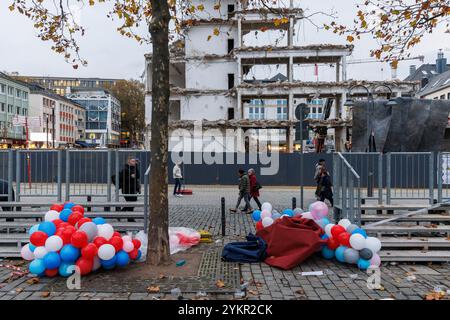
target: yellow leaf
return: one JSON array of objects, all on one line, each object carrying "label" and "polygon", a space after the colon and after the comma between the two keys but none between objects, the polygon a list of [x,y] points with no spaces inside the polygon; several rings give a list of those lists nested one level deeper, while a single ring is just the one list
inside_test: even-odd
[{"label": "yellow leaf", "polygon": [[215,28],[214,29],[213,34],[216,36],[218,36],[220,33],[219,29],[217,27]]},{"label": "yellow leaf", "polygon": [[347,41],[349,42],[353,42],[354,41],[354,37],[350,35],[348,36],[347,37]]},{"label": "yellow leaf", "polygon": [[89,5],[92,6],[96,3],[95,2],[94,0],[89,0]]},{"label": "yellow leaf", "polygon": [[15,7],[14,5],[10,5],[9,8],[10,11],[14,11]]},{"label": "yellow leaf", "polygon": [[197,6],[197,8],[199,11],[203,11],[204,10],[204,6],[205,5],[201,4]]},{"label": "yellow leaf", "polygon": [[207,38],[207,41],[210,41],[212,37],[210,34]]}]

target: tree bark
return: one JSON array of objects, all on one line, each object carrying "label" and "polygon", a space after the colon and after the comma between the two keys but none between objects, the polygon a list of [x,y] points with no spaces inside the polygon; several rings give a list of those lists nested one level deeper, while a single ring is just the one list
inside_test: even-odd
[{"label": "tree bark", "polygon": [[168,129],[169,103],[170,92],[169,79],[169,27],[170,15],[168,1],[152,0],[152,17],[149,25],[149,29],[152,39],[153,54],[152,73],[152,109],[151,132],[151,170],[149,202],[150,206],[150,220],[148,234],[148,240],[147,263],[151,265],[167,264],[170,260],[170,253],[168,227]]}]

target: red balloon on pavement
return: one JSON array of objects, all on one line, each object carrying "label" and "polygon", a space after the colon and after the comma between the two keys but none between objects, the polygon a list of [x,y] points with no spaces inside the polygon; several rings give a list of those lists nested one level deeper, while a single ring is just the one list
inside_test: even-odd
[{"label": "red balloon on pavement", "polygon": [[80,212],[83,216],[84,214],[84,207],[80,205],[76,205],[71,208],[72,212]]},{"label": "red balloon on pavement", "polygon": [[45,232],[41,231],[34,231],[30,237],[30,241],[33,245],[37,247],[40,246],[44,246],[48,236]]},{"label": "red balloon on pavement", "polygon": [[83,215],[79,212],[73,212],[68,218],[68,223],[74,226],[75,226],[78,221],[82,218],[83,218]]},{"label": "red balloon on pavement", "polygon": [[98,248],[103,245],[108,243],[108,241],[103,237],[97,237],[95,238],[94,238],[93,242],[97,247]]},{"label": "red balloon on pavement", "polygon": [[56,235],[60,236],[63,241],[63,243],[64,245],[72,243],[71,242],[71,238],[74,231],[70,229],[59,229],[56,233]]},{"label": "red balloon on pavement", "polygon": [[340,225],[336,225],[331,228],[331,233],[333,238],[338,239],[339,234],[344,233],[342,232],[346,232],[346,229]]},{"label": "red balloon on pavement", "polygon": [[54,210],[60,212],[63,210],[63,205],[55,204],[53,204],[50,208],[50,210]]},{"label": "red balloon on pavement", "polygon": [[78,219],[77,225],[78,230],[83,224],[87,222],[91,222],[92,220],[90,218],[84,217],[82,218],[79,220]]},{"label": "red balloon on pavement", "polygon": [[333,250],[337,249],[340,245],[339,241],[337,239],[333,238],[328,238],[328,240],[327,245],[329,249]]},{"label": "red balloon on pavement", "polygon": [[58,229],[63,222],[61,219],[56,219],[52,221],[54,223],[57,228]]},{"label": "red balloon on pavement", "polygon": [[82,257],[91,260],[97,255],[98,250],[97,246],[93,243],[90,243],[83,248],[82,247],[81,253]]},{"label": "red balloon on pavement", "polygon": [[123,241],[121,237],[114,237],[114,236],[109,240],[109,244],[111,244],[115,249],[116,253],[122,249],[123,245]]},{"label": "red balloon on pavement", "polygon": [[83,257],[82,257],[77,260],[76,265],[77,266],[79,267],[81,276],[82,275],[85,275],[91,272],[93,267],[93,260],[91,259],[87,259]]},{"label": "red balloon on pavement", "polygon": [[120,232],[114,231],[113,236],[114,238],[114,236],[121,237],[123,236],[119,233]]},{"label": "red balloon on pavement", "polygon": [[129,255],[130,259],[135,260],[137,259],[138,255],[139,254],[138,249],[133,249],[130,253],[129,251]]},{"label": "red balloon on pavement", "polygon": [[72,245],[78,248],[82,248],[86,246],[88,243],[88,237],[86,233],[82,231],[77,231],[72,234],[71,241]]},{"label": "red balloon on pavement", "polygon": [[58,273],[58,268],[54,268],[56,269],[46,269],[45,271],[45,275],[49,277],[53,277],[57,275]]},{"label": "red balloon on pavement", "polygon": [[346,232],[343,232],[339,234],[338,239],[340,244],[347,247],[351,247],[350,242],[350,234]]},{"label": "red balloon on pavement", "polygon": [[69,223],[62,221],[64,222],[62,222],[56,227],[61,228],[65,228],[70,225]]},{"label": "red balloon on pavement", "polygon": [[133,239],[132,242],[134,244],[134,248],[139,249],[141,246],[141,241],[137,239]]},{"label": "red balloon on pavement", "polygon": [[260,230],[264,229],[264,225],[263,227],[262,222],[261,220],[257,222],[255,227],[256,229],[256,231],[260,231]]}]

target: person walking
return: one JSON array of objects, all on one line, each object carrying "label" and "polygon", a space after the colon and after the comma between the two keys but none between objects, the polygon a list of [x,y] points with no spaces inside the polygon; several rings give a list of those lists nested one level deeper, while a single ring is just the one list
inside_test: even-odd
[{"label": "person walking", "polygon": [[261,209],[261,203],[259,200],[260,194],[259,190],[262,188],[260,183],[258,182],[256,177],[255,170],[252,168],[248,170],[249,181],[250,183],[250,191],[249,202],[253,199],[254,199],[259,209],[260,211]]},{"label": "person walking", "polygon": [[[127,163],[125,164],[123,169],[119,172],[119,189],[121,189],[125,199],[128,202],[137,202],[138,198],[136,195],[141,192],[140,173],[137,165],[138,161],[132,157],[128,157]],[[123,207],[120,211],[134,211],[134,207]],[[128,219],[129,222],[134,222],[134,219]]]},{"label": "person walking", "polygon": [[333,197],[332,185],[331,178],[325,166],[324,165],[321,169],[320,175],[319,186],[319,193],[320,201],[324,202],[326,198],[330,203],[332,207],[334,206]]},{"label": "person walking", "polygon": [[243,198],[245,203],[245,208],[243,212],[248,214],[253,212],[253,210],[251,206],[249,201],[250,191],[250,183],[248,175],[247,175],[243,169],[239,169],[238,173],[240,178],[239,179],[239,195],[237,203],[235,208],[230,210],[231,213],[236,213]]},{"label": "person walking", "polygon": [[316,199],[319,200],[320,198],[320,190],[319,185],[321,177],[321,169],[326,166],[325,159],[319,159],[318,163],[316,163],[315,168],[314,180],[316,181],[316,192],[315,190]]},{"label": "person walking", "polygon": [[174,192],[173,190],[173,195],[177,197],[183,197],[181,193],[181,179],[183,178],[181,169],[180,164],[181,166],[181,162],[177,162],[174,167],[173,170],[173,177],[175,181]]}]

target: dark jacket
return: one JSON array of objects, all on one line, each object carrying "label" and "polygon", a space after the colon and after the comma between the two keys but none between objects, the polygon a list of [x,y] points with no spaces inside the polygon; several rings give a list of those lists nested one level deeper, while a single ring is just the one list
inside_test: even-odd
[{"label": "dark jacket", "polygon": [[240,194],[250,193],[250,183],[249,178],[247,174],[244,174],[240,179],[239,186],[239,190]]},{"label": "dark jacket", "polygon": [[[119,189],[122,189],[122,194],[133,194],[140,193],[140,175],[139,170],[137,166],[130,166],[129,164],[125,164],[124,168],[120,171],[119,176]],[[131,176],[134,174],[134,177]]]},{"label": "dark jacket", "polygon": [[319,195],[323,195],[322,194],[327,197],[331,197],[333,194],[332,190],[332,186],[331,179],[329,175],[325,175],[321,177],[319,181]]}]

